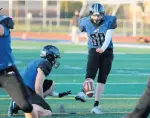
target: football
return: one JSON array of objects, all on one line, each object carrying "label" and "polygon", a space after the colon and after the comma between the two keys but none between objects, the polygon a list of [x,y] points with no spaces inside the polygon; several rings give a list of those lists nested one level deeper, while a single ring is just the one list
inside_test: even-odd
[{"label": "football", "polygon": [[95,89],[94,88],[94,84],[92,79],[86,79],[84,83],[83,84],[83,91],[88,97],[92,97],[94,94]]}]

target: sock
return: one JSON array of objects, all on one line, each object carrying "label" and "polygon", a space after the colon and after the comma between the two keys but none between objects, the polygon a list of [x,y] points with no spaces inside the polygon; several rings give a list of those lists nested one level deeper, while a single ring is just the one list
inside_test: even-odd
[{"label": "sock", "polygon": [[94,107],[98,106],[99,105],[99,101],[95,101],[94,103]]},{"label": "sock", "polygon": [[101,83],[97,83],[96,89],[95,92],[96,92],[95,95],[95,101],[100,101],[100,99],[104,90],[105,84]]}]

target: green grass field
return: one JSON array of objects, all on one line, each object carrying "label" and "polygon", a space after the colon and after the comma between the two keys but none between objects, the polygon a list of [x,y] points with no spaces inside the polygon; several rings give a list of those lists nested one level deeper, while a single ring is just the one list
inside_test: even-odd
[{"label": "green grass field", "polygon": [[[119,118],[123,117],[126,113],[131,111],[134,107],[139,97],[145,88],[149,73],[150,73],[150,49],[126,48],[114,48],[114,56],[115,56],[112,69],[110,74],[100,103],[102,107],[104,114],[100,115],[88,114],[80,114],[52,116],[52,118],[58,118],[60,117],[67,118]],[[78,101],[75,101],[74,96],[81,90],[82,84],[84,80],[86,66],[87,56],[87,50],[86,46],[81,45],[67,44],[63,44],[47,42],[38,42],[16,41],[16,40],[12,42],[13,52],[15,57],[16,63],[20,71],[30,60],[40,57],[39,56],[40,51],[43,45],[52,44],[59,47],[61,52],[61,58],[60,63],[61,63],[60,67],[56,70],[54,69],[51,73],[48,78],[54,80],[56,84],[56,91],[61,92],[68,90],[72,90],[72,95],[61,99],[57,98],[48,97],[46,100],[51,106],[54,113],[59,113],[59,104],[63,104],[67,112],[81,112],[86,113],[90,111],[93,106],[94,98],[88,99],[86,103],[82,103]],[[9,104],[10,99],[5,92],[4,93],[1,88],[0,93],[0,105],[1,105],[0,109],[1,113],[0,118],[7,118],[7,111]],[[18,118],[23,118],[23,116],[15,116]],[[96,84],[96,78],[95,81]]]}]

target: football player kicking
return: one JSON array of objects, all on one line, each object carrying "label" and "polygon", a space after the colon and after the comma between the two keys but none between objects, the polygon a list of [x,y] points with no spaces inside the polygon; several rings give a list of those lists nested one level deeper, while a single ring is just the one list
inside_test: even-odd
[{"label": "football player kicking", "polygon": [[[83,32],[86,32],[88,36],[88,58],[86,71],[86,75],[85,79],[88,80],[92,79],[91,81],[95,79],[98,70],[98,75],[97,84],[95,92],[95,99],[94,106],[91,110],[91,112],[97,114],[101,114],[102,112],[99,106],[100,97],[101,97],[104,90],[105,85],[106,81],[111,69],[114,56],[113,55],[113,47],[112,36],[114,29],[117,27],[116,18],[117,17],[113,16],[105,15],[105,13],[104,6],[98,3],[92,4],[89,10],[89,16],[81,18],[83,14],[87,7],[86,6],[84,11],[81,10],[80,14],[79,23],[80,30]],[[86,101],[86,96],[83,90],[80,92],[79,92],[75,98],[77,100],[84,102]]]},{"label": "football player kicking", "polygon": [[[56,93],[58,92],[54,91],[54,81],[52,80],[46,80],[45,77],[48,76],[52,69],[52,67],[56,68],[60,65],[57,59],[60,58],[60,53],[58,48],[54,46],[50,45],[46,45],[42,50],[40,56],[42,58],[32,60],[21,73],[22,78],[29,91],[31,96],[30,98],[33,106],[35,110],[39,116],[50,116],[52,115],[52,111],[49,105],[45,102],[44,98],[48,96],[52,96],[63,97],[69,94],[71,94],[71,91],[64,92],[60,93]],[[8,116],[12,116],[13,114],[17,114],[20,109],[18,105],[12,100],[11,100],[8,112]]]}]

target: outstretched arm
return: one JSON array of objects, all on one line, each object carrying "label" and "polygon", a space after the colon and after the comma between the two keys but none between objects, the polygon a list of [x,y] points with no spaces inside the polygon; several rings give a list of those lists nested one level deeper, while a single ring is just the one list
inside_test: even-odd
[{"label": "outstretched arm", "polygon": [[43,98],[43,84],[45,77],[44,73],[43,72],[39,67],[37,70],[38,71],[35,82],[35,92]]},{"label": "outstretched arm", "polygon": [[4,28],[0,23],[0,36],[3,36],[4,34]]},{"label": "outstretched arm", "polygon": [[70,92],[72,91],[70,90],[65,92],[59,93],[58,97],[60,98],[66,96],[73,93]]},{"label": "outstretched arm", "polygon": [[81,18],[86,15],[85,14],[87,10],[87,9],[89,6],[89,4],[87,3],[83,3],[83,5],[81,9],[79,14],[79,18]]},{"label": "outstretched arm", "polygon": [[51,96],[55,97],[59,97],[60,98],[68,95],[71,94],[71,90],[69,91],[59,93],[55,91],[55,82],[52,80],[45,80],[43,86],[44,90],[43,88],[44,92],[43,95],[44,93],[44,97]]},{"label": "outstretched arm", "polygon": [[57,97],[61,98],[69,95],[69,94],[73,94],[71,92],[71,90],[68,91],[59,93],[55,91],[54,91],[50,94],[48,95],[50,96]]}]

